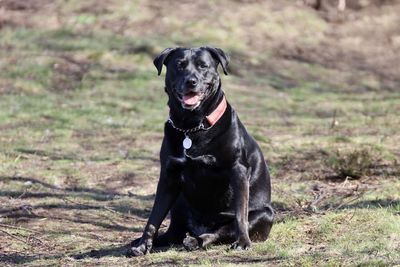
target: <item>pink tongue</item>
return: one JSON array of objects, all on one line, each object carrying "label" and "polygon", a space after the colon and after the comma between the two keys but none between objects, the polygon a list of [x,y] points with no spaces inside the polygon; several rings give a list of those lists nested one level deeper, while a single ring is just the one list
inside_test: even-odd
[{"label": "pink tongue", "polygon": [[183,99],[182,97],[184,103],[188,105],[192,105],[196,104],[199,100],[199,96],[195,94],[186,94],[188,95],[183,95]]}]

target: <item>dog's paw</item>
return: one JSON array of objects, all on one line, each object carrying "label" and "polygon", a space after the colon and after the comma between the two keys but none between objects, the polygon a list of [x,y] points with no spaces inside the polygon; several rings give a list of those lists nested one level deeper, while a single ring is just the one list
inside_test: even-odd
[{"label": "dog's paw", "polygon": [[128,250],[126,254],[127,257],[132,257],[143,256],[144,254],[144,250],[139,247],[132,247],[129,249]]},{"label": "dog's paw", "polygon": [[190,236],[187,232],[186,237],[183,241],[183,245],[184,247],[187,251],[191,251],[196,250],[200,248],[198,240],[194,237]]},{"label": "dog's paw", "polygon": [[143,243],[141,245],[130,247],[132,248],[129,248],[126,254],[127,257],[133,257],[142,256],[147,254],[150,253],[151,247],[151,245]]},{"label": "dog's paw", "polygon": [[250,240],[240,239],[236,241],[232,244],[231,245],[231,249],[240,250],[247,250],[251,247],[251,243]]}]

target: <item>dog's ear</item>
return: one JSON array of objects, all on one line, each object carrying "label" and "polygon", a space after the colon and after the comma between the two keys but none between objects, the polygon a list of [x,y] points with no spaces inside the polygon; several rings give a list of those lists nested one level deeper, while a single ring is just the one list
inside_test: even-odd
[{"label": "dog's ear", "polygon": [[166,61],[167,57],[173,52],[177,49],[175,48],[167,48],[161,52],[160,55],[159,55],[155,58],[153,62],[158,71],[158,75],[160,75],[162,70],[163,65]]},{"label": "dog's ear", "polygon": [[209,51],[214,58],[215,59],[221,64],[223,71],[225,75],[228,75],[227,69],[230,59],[230,58],[222,49],[213,47],[205,47],[206,50]]}]

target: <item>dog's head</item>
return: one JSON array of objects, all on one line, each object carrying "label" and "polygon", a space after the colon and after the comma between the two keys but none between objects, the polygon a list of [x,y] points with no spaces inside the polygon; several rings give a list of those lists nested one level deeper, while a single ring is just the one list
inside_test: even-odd
[{"label": "dog's head", "polygon": [[224,73],[227,74],[227,66],[229,62],[229,58],[225,52],[218,48],[209,47],[191,48],[177,48],[166,48],[159,56],[155,58],[154,63],[158,71],[158,75],[160,75],[164,64],[167,68],[165,81],[166,91],[172,101],[180,103],[181,107],[189,110],[193,110],[201,106],[204,101],[216,93],[219,88],[220,80],[217,68],[220,63]]}]

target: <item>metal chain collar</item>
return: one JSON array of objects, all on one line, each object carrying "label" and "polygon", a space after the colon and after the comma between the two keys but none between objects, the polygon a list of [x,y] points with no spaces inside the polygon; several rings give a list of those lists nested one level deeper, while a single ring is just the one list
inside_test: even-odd
[{"label": "metal chain collar", "polygon": [[189,129],[183,129],[176,127],[174,123],[171,118],[168,118],[167,122],[176,130],[182,132],[186,134],[187,133],[191,133],[202,130],[207,130],[211,128],[212,128],[213,125],[207,128],[204,125],[203,121],[201,121],[199,125],[193,128]]}]

